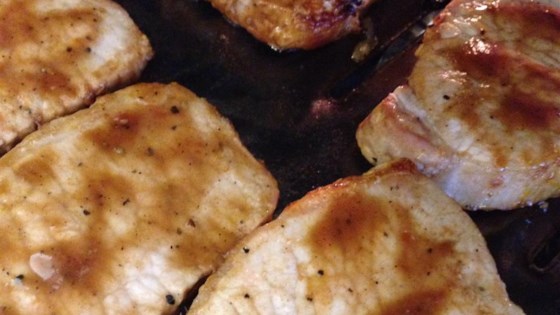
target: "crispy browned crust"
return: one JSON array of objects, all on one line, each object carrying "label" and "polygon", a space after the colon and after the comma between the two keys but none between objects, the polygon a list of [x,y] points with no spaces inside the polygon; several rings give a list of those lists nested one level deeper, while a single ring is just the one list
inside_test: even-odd
[{"label": "crispy browned crust", "polygon": [[373,2],[373,0],[335,0],[331,1],[315,0],[283,0],[279,1],[269,0],[210,0],[213,6],[222,12],[234,23],[240,25],[258,39],[279,50],[299,48],[300,49],[312,49],[333,41],[359,29],[359,14]]}]

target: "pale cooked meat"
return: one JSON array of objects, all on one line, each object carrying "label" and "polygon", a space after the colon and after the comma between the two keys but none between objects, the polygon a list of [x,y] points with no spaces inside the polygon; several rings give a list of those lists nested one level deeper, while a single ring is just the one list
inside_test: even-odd
[{"label": "pale cooked meat", "polygon": [[0,271],[0,314],[168,314],[179,305],[186,290],[211,271],[223,260],[222,255],[240,238],[270,217],[278,197],[276,182],[261,163],[254,159],[242,144],[230,123],[205,101],[179,85],[139,84],[100,98],[88,109],[53,121],[28,137],[0,159]]},{"label": "pale cooked meat", "polygon": [[188,315],[211,314],[469,314],[522,314],[521,310],[510,301],[496,270],[494,262],[478,229],[462,209],[435,186],[433,182],[419,173],[411,161],[401,160],[375,168],[362,176],[346,178],[312,192],[287,207],[276,220],[256,230],[239,243],[228,255],[224,264],[202,287]]},{"label": "pale cooked meat", "polygon": [[560,1],[543,2],[518,0],[504,1],[485,1],[455,0],[445,9],[425,36],[423,43],[417,52],[418,59],[407,85],[400,87],[379,104],[360,126],[357,132],[358,143],[365,157],[375,163],[401,157],[413,159],[422,171],[430,176],[453,198],[465,207],[473,209],[510,209],[560,195]]},{"label": "pale cooked meat", "polygon": [[136,78],[153,54],[148,39],[140,31],[122,8],[109,0],[1,0],[0,5],[0,153],[7,151],[19,140],[42,124],[52,119],[77,110],[90,104],[96,95]]},{"label": "pale cooked meat", "polygon": [[258,39],[279,50],[299,48],[300,49],[312,49],[340,38],[352,32],[358,31],[360,27],[359,14],[375,0],[210,0],[211,4],[221,12],[234,23],[240,25]]}]

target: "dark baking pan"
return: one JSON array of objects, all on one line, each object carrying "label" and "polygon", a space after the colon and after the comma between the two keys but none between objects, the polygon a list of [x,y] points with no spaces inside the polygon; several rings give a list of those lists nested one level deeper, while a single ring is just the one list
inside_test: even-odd
[{"label": "dark baking pan", "polygon": [[[363,18],[368,33],[355,34],[316,50],[277,52],[257,41],[242,29],[229,23],[204,0],[120,0],[121,4],[149,37],[157,53],[142,76],[141,81],[179,82],[210,101],[233,123],[247,147],[257,158],[262,159],[279,182],[281,194],[278,210],[315,188],[330,183],[339,178],[362,173],[370,167],[360,154],[354,138],[357,125],[387,93],[404,82],[414,62],[413,52],[429,19],[446,2],[435,0],[378,0]],[[471,214],[486,239],[511,298],[529,314],[539,315],[560,314],[560,200],[550,200],[537,206],[505,212],[476,212]],[[365,59],[358,61],[352,58],[354,47],[365,40],[376,45]]]}]

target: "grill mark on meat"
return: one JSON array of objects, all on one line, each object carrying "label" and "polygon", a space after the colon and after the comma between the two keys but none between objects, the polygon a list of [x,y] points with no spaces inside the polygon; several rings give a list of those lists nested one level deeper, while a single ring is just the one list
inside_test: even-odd
[{"label": "grill mark on meat", "polygon": [[[554,138],[549,132],[560,132],[560,107],[555,96],[560,89],[560,80],[559,73],[551,71],[536,60],[525,54],[522,46],[518,51],[503,44],[499,39],[489,40],[482,38],[471,38],[467,43],[448,52],[457,70],[467,73],[472,80],[468,84],[472,84],[450,102],[450,110],[469,126],[477,134],[478,138],[491,136],[486,131],[480,128],[482,118],[476,108],[477,104],[482,104],[494,98],[497,103],[495,108],[490,110],[489,118],[500,122],[504,132],[511,133],[527,131],[536,132],[542,135],[542,146],[554,147]],[[543,10],[537,5],[526,5],[516,6],[507,5],[489,8],[480,18],[507,22],[515,28],[520,37],[532,38],[534,43],[540,40],[557,41],[560,36],[560,18],[556,11]],[[493,152],[497,167],[506,167],[511,150],[497,145]],[[526,152],[520,156],[528,163],[534,159],[533,154]],[[540,33],[541,28],[547,29]],[[493,141],[498,143],[499,139]]]},{"label": "grill mark on meat", "polygon": [[329,208],[329,215],[327,215],[315,226],[310,234],[309,242],[316,256],[323,256],[330,251],[339,251],[351,256],[352,254],[360,251],[360,239],[369,233],[375,234],[379,232],[377,227],[382,224],[387,222],[387,218],[378,209],[382,208],[383,204],[379,201],[374,199],[368,200],[361,200],[359,196],[355,196],[341,195]]},{"label": "grill mark on meat", "polygon": [[[138,137],[138,130],[153,130],[162,128],[153,124],[154,120],[160,122],[164,120],[166,124],[170,126],[168,137],[172,137],[175,133],[172,128],[186,130],[192,129],[193,122],[187,114],[189,110],[182,104],[176,104],[173,111],[163,107],[153,108],[149,111],[136,112],[132,113],[122,112],[111,124],[87,134],[93,144],[112,154],[117,158],[126,156],[128,152],[146,152],[146,163],[150,160],[154,168],[160,168],[163,175],[181,171],[168,163],[160,163],[165,156],[181,157],[184,161],[188,161],[189,169],[182,171],[193,174],[184,180],[184,187],[174,186],[163,185],[157,188],[162,191],[161,195],[166,195],[165,204],[158,209],[159,217],[148,218],[150,225],[155,225],[168,231],[179,231],[177,238],[170,246],[176,253],[172,262],[178,266],[183,266],[185,261],[190,261],[196,264],[221,261],[221,255],[217,255],[233,244],[234,233],[221,226],[219,220],[203,222],[199,222],[195,219],[190,219],[184,222],[176,221],[177,213],[169,211],[169,209],[197,209],[202,202],[201,198],[206,195],[207,191],[220,173],[227,171],[218,161],[231,161],[230,152],[222,145],[230,140],[224,139],[208,142],[201,141],[195,132],[182,131],[185,137],[173,139],[177,145],[164,148],[153,143],[146,143],[145,139]],[[251,210],[246,207],[246,201],[231,199],[230,207],[248,214]],[[197,190],[187,200],[184,196],[185,187],[192,191]],[[205,235],[201,230],[220,231],[210,235]],[[209,163],[215,165],[211,168],[205,166]],[[202,154],[191,154],[195,151]],[[160,174],[149,174],[154,177]],[[216,164],[210,161],[216,159]],[[239,229],[243,228],[242,222]]]},{"label": "grill mark on meat", "polygon": [[[427,30],[422,43],[416,52],[417,60],[406,85],[399,87],[377,107],[358,129],[356,136],[363,155],[373,163],[381,163],[394,158],[405,157],[412,159],[422,172],[434,179],[445,192],[468,209],[513,209],[558,195],[558,134],[560,130],[560,14],[558,2],[546,0],[531,1],[527,0],[489,1],[453,0],[434,21],[434,26]],[[432,147],[410,141],[423,127]],[[418,121],[396,119],[396,115],[387,115],[389,106],[384,104],[391,105],[405,116],[418,117]],[[391,123],[377,123],[388,118]]]},{"label": "grill mark on meat", "polygon": [[[558,108],[551,102],[542,101],[537,99],[536,95],[531,95],[518,91],[514,91],[507,96],[500,106],[495,112],[495,116],[503,122],[512,131],[516,129],[530,129],[532,130],[541,129],[548,131],[560,132],[560,108]],[[560,89],[560,83],[556,88]]]},{"label": "grill mark on meat", "polygon": [[[394,268],[413,283],[417,283],[414,292],[407,295],[384,307],[381,314],[418,314],[437,313],[444,305],[447,297],[446,290],[440,288],[453,287],[457,280],[451,277],[442,277],[432,276],[432,273],[436,274],[441,266],[449,266],[454,254],[454,242],[450,241],[435,242],[415,232],[416,227],[411,212],[416,210],[404,208],[391,200],[382,200],[352,191],[351,194],[338,195],[329,207],[328,213],[313,228],[309,234],[307,241],[314,257],[311,264],[315,266],[321,266],[321,262],[328,261],[342,257],[359,257],[365,251],[383,250],[383,245],[378,242],[396,233],[399,240],[399,251]],[[332,297],[317,295],[316,291],[321,292],[323,277],[329,277],[328,273],[319,270],[320,277],[311,277],[307,279],[307,296],[315,301],[328,303]],[[383,209],[390,208],[399,217],[400,226],[394,231],[383,230],[392,224]],[[364,242],[369,243],[374,242],[372,247],[364,248]],[[456,261],[457,273],[459,272],[461,261]],[[399,186],[394,186],[390,190],[398,190]],[[450,274],[454,274],[454,270],[446,270]],[[381,171],[379,176],[385,175]]]},{"label": "grill mark on meat", "polygon": [[125,155],[128,150],[136,148],[139,145],[137,137],[139,137],[138,130],[143,127],[146,123],[139,114],[132,112],[127,113],[122,113],[115,117],[112,122],[107,124],[101,128],[99,128],[86,132],[85,135],[95,146],[104,151]]},{"label": "grill mark on meat", "polygon": [[[451,106],[458,116],[465,121],[475,130],[480,122],[476,111],[472,110],[476,104],[482,103],[493,95],[500,95],[498,107],[493,112],[493,118],[497,118],[509,132],[520,129],[527,129],[545,131],[560,131],[560,109],[551,102],[542,99],[548,97],[539,91],[560,91],[560,80],[537,64],[525,62],[496,47],[478,42],[465,45],[469,48],[457,49],[451,53],[457,69],[466,73],[476,81],[479,88],[465,89],[468,91],[459,98],[454,100]],[[484,50],[478,50],[472,46],[484,46]],[[530,91],[523,83],[531,82]],[[513,76],[507,75],[509,71],[516,72]]]},{"label": "grill mark on meat", "polygon": [[[0,78],[2,78],[0,93],[0,154],[4,154],[25,136],[46,122],[77,110],[91,104],[95,96],[135,79],[153,54],[148,40],[119,5],[109,1],[85,1],[74,0],[62,2],[34,0],[30,1],[10,0],[4,2],[0,10]],[[113,58],[118,54],[120,58]]]},{"label": "grill mark on meat", "polygon": [[[414,232],[415,225],[410,213],[416,209],[407,209],[398,207],[399,218],[403,224],[398,237],[401,243],[400,250],[395,267],[413,283],[417,283],[417,289],[394,302],[384,308],[382,314],[432,314],[440,312],[445,305],[448,295],[445,288],[456,286],[457,279],[450,277],[437,277],[439,267],[446,266],[446,274],[459,274],[460,267],[449,271],[450,260],[454,255],[454,242],[445,240],[436,242],[425,237],[421,234]],[[454,264],[460,265],[460,261]]]},{"label": "grill mark on meat", "polygon": [[[114,264],[111,254],[117,251],[120,244],[130,244],[139,239],[149,241],[144,235],[150,231],[145,227],[151,218],[144,217],[139,213],[135,228],[144,232],[140,233],[129,233],[124,237],[115,236],[119,239],[112,243],[103,241],[105,231],[109,226],[105,214],[109,212],[119,212],[120,200],[126,196],[130,196],[132,189],[126,180],[112,175],[108,172],[91,172],[87,174],[88,182],[77,188],[73,195],[78,200],[82,200],[82,207],[78,209],[65,209],[68,216],[73,212],[83,220],[87,220],[87,231],[83,231],[78,238],[73,238],[65,242],[59,242],[40,251],[52,257],[55,274],[45,282],[35,275],[29,275],[29,279],[38,292],[43,292],[56,299],[58,290],[62,285],[77,290],[87,298],[98,298],[101,302],[104,297],[96,295],[103,289],[106,278],[99,275],[110,275]],[[70,219],[62,218],[57,222],[51,220],[50,225],[53,229],[64,230]],[[95,270],[94,274],[89,272]],[[122,251],[126,247],[121,247]]]},{"label": "grill mark on meat", "polygon": [[[349,266],[353,261],[351,257],[362,257],[364,251],[375,251],[375,240],[382,239],[383,235],[382,227],[388,224],[388,218],[383,212],[384,202],[367,196],[360,196],[360,193],[347,188],[350,193],[342,193],[338,192],[326,211],[324,216],[313,226],[306,239],[312,256],[311,265],[320,268],[325,268],[325,262],[337,260],[348,256]],[[320,269],[319,276],[306,278],[306,296],[315,303],[328,305],[332,298],[324,288],[325,278],[338,276],[329,274],[329,270]],[[372,248],[366,248],[364,244],[373,242]],[[356,265],[348,268],[360,268],[359,261]],[[350,185],[343,183],[337,187]]]},{"label": "grill mark on meat", "polygon": [[41,156],[41,158],[33,158],[22,161],[13,165],[12,168],[15,174],[34,187],[40,187],[44,184],[56,179],[56,176],[51,166],[53,161],[56,161],[57,157],[57,153],[51,150]]},{"label": "grill mark on meat", "polygon": [[[267,176],[265,181],[254,169],[264,170],[241,144],[229,122],[214,109],[189,91],[177,85],[141,84],[98,99],[94,107],[50,123],[2,158],[3,163],[14,166],[12,175],[8,169],[0,183],[2,225],[11,231],[0,238],[0,247],[8,256],[0,258],[2,281],[8,289],[7,295],[0,295],[2,303],[17,310],[36,308],[43,312],[58,312],[79,309],[78,301],[97,311],[119,311],[136,309],[168,311],[173,307],[168,301],[174,299],[178,301],[196,280],[216,267],[226,250],[242,236],[271,215],[277,193],[266,196],[251,194],[257,180],[267,189],[275,189],[273,179]],[[152,292],[161,297],[161,305],[153,304],[154,295],[146,302],[137,292]],[[32,305],[21,302],[20,293],[36,297],[36,302]],[[69,310],[63,304],[70,300],[74,302]],[[262,204],[266,209],[255,209],[254,204]]]},{"label": "grill mark on meat", "polygon": [[[54,245],[38,249],[43,253],[51,257],[54,270],[54,275],[45,281],[35,274],[26,274],[26,279],[37,292],[56,298],[58,290],[62,285],[78,290],[83,294],[88,294],[93,298],[98,298],[102,301],[103,296],[96,297],[106,279],[99,274],[111,274],[111,267],[114,263],[110,254],[115,252],[115,247],[119,244],[133,243],[132,239],[142,237],[136,233],[131,237],[121,238],[112,246],[108,246],[108,242],[103,241],[105,231],[109,226],[104,214],[108,212],[119,211],[118,205],[124,196],[130,196],[132,189],[126,180],[107,172],[96,171],[85,174],[88,180],[84,184],[77,187],[74,192],[66,192],[72,194],[76,200],[81,200],[82,207],[74,209],[68,208],[67,203],[59,202],[58,206],[64,210],[54,211],[43,218],[54,233],[61,233],[65,230],[70,229],[74,221],[87,221],[87,230],[81,232],[78,238],[71,237],[66,241],[58,242]],[[33,168],[38,168],[52,162],[56,155],[43,154],[38,158],[34,159],[23,165],[21,169],[31,168],[31,173],[40,174],[32,171]],[[43,181],[55,178],[47,171],[44,176],[36,177]],[[41,212],[50,210],[43,207],[37,210],[37,215],[41,217]],[[142,227],[144,222],[140,221],[137,227]],[[34,208],[30,205],[29,210]],[[96,272],[91,274],[92,269]]]},{"label": "grill mark on meat", "polygon": [[515,44],[523,45],[532,43],[525,40],[535,38],[540,38],[550,42],[560,42],[558,35],[560,31],[560,13],[556,10],[551,10],[538,3],[530,2],[524,3],[517,3],[513,5],[509,3],[501,4],[497,6],[490,6],[487,11],[493,18],[496,24],[504,28],[515,28],[510,36],[516,36],[521,40]]},{"label": "grill mark on meat", "polygon": [[444,289],[440,289],[438,290],[428,290],[409,294],[402,297],[390,304],[384,307],[382,311],[378,314],[387,315],[395,315],[410,314],[414,315],[427,314],[437,314],[441,311],[442,303],[445,303],[446,294]]},{"label": "grill mark on meat", "polygon": [[0,18],[0,48],[12,48],[30,42],[39,42],[44,45],[48,45],[44,36],[49,36],[46,30],[60,28],[63,26],[72,26],[77,32],[87,35],[83,37],[76,37],[74,42],[78,47],[70,47],[71,50],[66,49],[58,52],[61,56],[76,56],[73,54],[67,54],[71,52],[78,52],[75,48],[85,48],[88,46],[81,46],[95,40],[98,34],[95,29],[99,21],[102,17],[96,8],[65,10],[60,13],[49,11],[48,15],[42,16],[37,14],[37,10],[32,8],[33,5],[40,5],[33,1],[10,1],[7,7],[3,8]]},{"label": "grill mark on meat", "polygon": [[288,206],[276,220],[258,229],[240,242],[227,256],[224,264],[204,283],[188,314],[265,314],[277,312],[283,314],[307,313],[326,314],[330,313],[359,314],[437,314],[462,313],[522,314],[521,310],[510,303],[480,232],[461,208],[446,197],[428,178],[420,176],[413,163],[406,159],[387,164],[382,164],[363,175],[346,178],[315,190]]},{"label": "grill mark on meat", "polygon": [[[64,209],[69,212],[76,211],[81,215],[88,215],[81,220],[87,220],[89,225],[88,231],[80,235],[79,239],[74,238],[67,242],[60,242],[51,247],[41,249],[42,253],[52,257],[55,273],[48,281],[43,281],[36,276],[32,275],[28,277],[34,284],[37,291],[41,290],[55,298],[57,290],[62,284],[75,288],[80,287],[80,291],[88,293],[95,297],[103,281],[101,276],[89,277],[89,271],[93,268],[102,271],[110,265],[111,259],[107,255],[111,250],[104,247],[99,239],[107,225],[103,217],[103,211],[119,211],[112,208],[112,202],[122,196],[127,196],[130,189],[129,185],[117,176],[113,176],[110,172],[101,172],[97,171],[86,174],[88,179],[85,185],[78,186],[74,195],[77,200],[81,200],[83,209]],[[53,174],[52,170],[45,175],[45,169],[49,170],[48,166],[57,156],[52,150],[30,161],[20,167],[20,173],[26,174],[32,184],[36,184],[40,180],[44,180],[53,176],[47,174]],[[63,218],[53,221],[49,215],[50,226],[55,229],[63,229],[69,220]]]},{"label": "grill mark on meat", "polygon": [[[414,211],[414,209],[399,209],[400,218],[404,223],[404,227],[399,236],[401,242],[405,246],[401,246],[401,252],[397,261],[397,268],[409,278],[422,282],[434,272],[435,272],[442,262],[452,257],[454,249],[454,242],[448,241],[443,241],[435,242],[424,237],[413,231],[414,227],[413,221],[408,211]],[[438,284],[438,287],[444,287],[454,281],[453,279],[441,279],[442,283]]]},{"label": "grill mark on meat", "polygon": [[[33,92],[44,91],[48,93],[56,90],[63,94],[63,97],[75,97],[78,91],[76,86],[70,85],[70,73],[65,73],[60,70],[59,64],[75,64],[86,55],[92,52],[88,49],[92,43],[96,41],[99,33],[96,29],[102,17],[95,8],[68,10],[58,13],[50,12],[44,16],[39,15],[31,6],[38,5],[33,1],[29,2],[21,1],[11,1],[7,8],[3,8],[0,18],[0,70],[3,76],[21,79],[7,80],[2,83],[9,85],[2,87],[8,91],[17,91],[24,87]],[[34,66],[27,69],[25,63],[14,62],[12,55],[26,55],[26,51],[34,54],[36,49],[48,51],[50,63],[46,60],[37,60]],[[56,30],[65,28],[71,29],[79,35],[74,37],[69,47],[58,47],[58,43],[53,43],[49,34],[58,34]],[[39,122],[43,121],[42,117],[38,117]]]},{"label": "grill mark on meat", "polygon": [[56,244],[56,246],[42,250],[44,253],[52,258],[52,264],[55,271],[54,275],[45,282],[35,275],[30,275],[31,281],[34,281],[34,286],[38,292],[42,291],[55,299],[58,291],[62,285],[78,289],[88,295],[95,298],[102,287],[102,281],[98,274],[89,272],[96,269],[101,270],[106,270],[102,265],[107,265],[106,261],[110,260],[107,255],[110,251],[106,249],[99,237],[96,236],[97,229],[102,229],[102,224],[96,224],[92,227],[96,229],[84,234],[84,238],[77,243],[74,240]]},{"label": "grill mark on meat", "polygon": [[[170,209],[193,209],[191,215],[195,215],[197,209],[210,186],[225,169],[215,162],[212,168],[205,166],[213,160],[225,159],[222,146],[218,144],[201,141],[196,132],[181,132],[184,136],[180,138],[173,137],[177,128],[189,130],[193,124],[191,118],[187,115],[188,111],[182,103],[173,106],[178,110],[170,110],[165,107],[152,107],[150,111],[122,112],[109,124],[86,134],[92,144],[113,155],[115,159],[126,158],[128,152],[145,152],[146,158],[144,163],[149,163],[151,168],[159,169],[162,174],[172,174],[178,172],[187,172],[193,175],[184,178],[183,186],[160,184],[154,181],[155,189],[161,190],[161,195],[168,197],[157,205],[159,211],[150,211],[150,213],[158,213],[158,216],[143,217],[138,228],[148,232],[150,228],[171,231],[176,234],[176,239],[170,243],[170,250],[176,251],[171,263],[184,267],[184,261],[191,261],[194,265],[205,264],[211,261],[215,263],[221,261],[221,253],[231,244],[234,233],[230,233],[217,223],[207,222],[202,223],[192,219],[183,222],[184,216]],[[162,121],[168,126],[168,137],[177,145],[163,147],[153,143],[146,142],[136,131],[161,130]],[[173,156],[188,162],[189,170],[173,169],[180,166],[160,162],[167,156]],[[213,236],[200,233],[201,229],[217,231]],[[198,191],[185,198],[185,186],[191,191]],[[160,174],[147,174],[141,173],[140,177],[160,176]],[[144,233],[135,237],[145,238],[152,233]],[[208,154],[210,145],[214,146],[212,155]],[[119,201],[131,194],[121,194]],[[202,154],[193,154],[194,150]],[[105,186],[100,184],[100,189]],[[143,241],[149,242],[149,238]]]}]

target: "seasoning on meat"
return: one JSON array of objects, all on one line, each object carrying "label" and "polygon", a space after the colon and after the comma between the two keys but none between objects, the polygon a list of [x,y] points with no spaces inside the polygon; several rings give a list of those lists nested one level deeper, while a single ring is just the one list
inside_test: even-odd
[{"label": "seasoning on meat", "polygon": [[[415,314],[522,314],[521,310],[510,301],[482,236],[476,226],[458,204],[449,198],[430,180],[418,172],[411,161],[403,160],[377,167],[363,176],[349,177],[313,191],[287,207],[276,220],[254,231],[229,252],[225,262],[203,285],[189,312],[190,315],[213,314]],[[244,254],[241,248],[251,248],[251,255]]]},{"label": "seasoning on meat", "polygon": [[373,163],[382,163],[395,158],[405,157],[413,160],[421,171],[433,178],[444,191],[467,209],[510,209],[534,203],[560,195],[560,1],[501,0],[495,1],[454,0],[436,19],[434,26],[426,32],[423,43],[417,51],[417,62],[408,80],[408,85],[399,87],[378,105],[361,124],[357,132],[358,143],[365,157]]},{"label": "seasoning on meat", "polygon": [[[0,288],[0,314],[170,314],[189,289],[221,263],[223,254],[243,236],[271,217],[278,198],[277,184],[264,166],[253,157],[241,143],[231,124],[209,104],[178,84],[138,84],[100,98],[89,108],[50,122],[24,140],[0,159]],[[169,111],[170,103],[181,110],[175,115]],[[146,146],[152,147],[157,154],[146,156]],[[14,275],[21,275],[23,281],[15,282]],[[168,126],[178,126],[174,131]]]},{"label": "seasoning on meat", "polygon": [[153,54],[149,42],[122,8],[110,0],[3,0],[0,6],[0,154],[6,152],[16,143],[39,126],[55,118],[73,112],[90,104],[98,94],[102,93],[135,79]]}]

